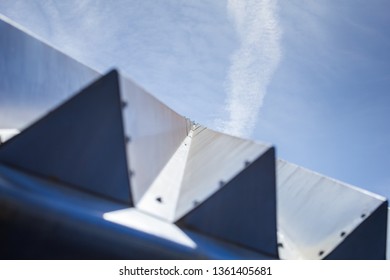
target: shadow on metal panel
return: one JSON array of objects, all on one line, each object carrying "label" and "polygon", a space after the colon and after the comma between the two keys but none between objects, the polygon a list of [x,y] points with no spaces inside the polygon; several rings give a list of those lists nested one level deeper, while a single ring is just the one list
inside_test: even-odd
[{"label": "shadow on metal panel", "polygon": [[[278,210],[278,238],[280,245],[279,254],[282,259],[322,259],[333,252],[336,248],[348,240],[349,235],[367,219],[371,219],[370,215],[387,200],[383,197],[330,178],[282,160],[277,160],[277,175],[278,183],[277,188]],[[375,242],[382,239],[382,231],[386,220],[373,218],[378,229],[371,228],[372,235],[355,235],[352,240],[358,237],[362,243],[369,243],[373,242],[372,246],[375,247]],[[382,248],[375,257],[383,258]],[[374,258],[367,250],[367,258]],[[351,246],[341,247],[350,250]],[[379,240],[373,240],[375,234]],[[361,255],[356,258],[366,258]],[[381,245],[385,248],[385,242]]]},{"label": "shadow on metal panel", "polygon": [[340,260],[344,259],[353,260],[373,260],[386,259],[387,220],[388,208],[388,203],[387,201],[383,203],[356,228],[353,232],[346,236],[345,240],[332,251],[325,259],[332,260]]},{"label": "shadow on metal panel", "polygon": [[181,184],[180,194],[178,198],[174,222],[176,221],[195,208],[194,202],[199,205],[213,194],[218,191],[240,173],[269,149],[271,145],[263,143],[255,142],[232,136],[211,130],[199,125],[194,125],[189,136],[190,143],[184,143],[189,149],[184,172]]},{"label": "shadow on metal panel", "polygon": [[132,205],[128,175],[128,170],[126,157],[125,138],[123,132],[122,109],[119,91],[118,75],[116,71],[112,71],[83,90],[78,94],[22,132],[7,142],[0,146],[0,162],[49,178],[56,181],[60,181],[105,197]]},{"label": "shadow on metal panel", "polygon": [[249,248],[277,257],[276,216],[275,170],[275,161],[274,148],[271,148],[261,156],[221,189],[177,222],[179,226],[192,229],[199,232]]},{"label": "shadow on metal panel", "polygon": [[122,98],[126,105],[123,111],[124,125],[125,133],[129,140],[127,150],[128,164],[131,168],[132,174],[131,179],[132,197],[136,206],[159,175],[166,164],[186,137],[190,126],[189,120],[178,114],[129,79],[121,77],[120,82]]}]

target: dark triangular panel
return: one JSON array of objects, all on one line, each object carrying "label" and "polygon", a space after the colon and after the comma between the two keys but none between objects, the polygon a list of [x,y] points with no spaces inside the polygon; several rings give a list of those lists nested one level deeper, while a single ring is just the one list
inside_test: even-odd
[{"label": "dark triangular panel", "polygon": [[116,200],[132,204],[128,176],[128,171],[126,157],[125,139],[123,130],[122,109],[119,89],[118,72],[112,71],[89,86],[15,137],[0,147],[0,162],[55,180]]},{"label": "dark triangular panel", "polygon": [[275,173],[275,158],[274,149],[270,148],[239,174],[205,201],[178,221],[178,225],[224,240],[238,244],[270,255],[277,256],[276,210]]},{"label": "dark triangular panel", "polygon": [[325,259],[336,260],[346,259],[353,260],[365,260],[386,259],[386,250],[387,226],[388,202],[385,201],[355,229],[350,234],[346,236],[344,241],[337,246]]}]

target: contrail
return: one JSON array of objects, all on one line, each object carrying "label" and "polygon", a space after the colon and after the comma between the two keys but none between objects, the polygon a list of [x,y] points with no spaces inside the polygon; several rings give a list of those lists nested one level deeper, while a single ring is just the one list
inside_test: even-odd
[{"label": "contrail", "polygon": [[228,0],[227,5],[228,14],[233,21],[240,41],[240,47],[233,53],[226,83],[227,96],[225,109],[229,115],[229,120],[220,122],[217,126],[224,132],[238,136],[248,137],[252,134],[260,108],[262,107],[264,97],[267,91],[267,87],[278,65],[281,58],[281,29],[279,25],[277,14],[277,0]]}]

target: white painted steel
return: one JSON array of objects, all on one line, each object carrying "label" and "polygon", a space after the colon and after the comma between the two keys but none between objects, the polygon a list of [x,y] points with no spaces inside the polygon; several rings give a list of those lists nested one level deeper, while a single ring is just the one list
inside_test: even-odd
[{"label": "white painted steel", "polygon": [[179,147],[187,135],[190,128],[190,121],[176,113],[130,80],[122,77],[120,80],[122,99],[126,104],[123,111],[125,133],[129,139],[127,151],[128,164],[131,170],[131,185],[134,204],[138,204],[142,197],[159,175],[169,160]]},{"label": "white painted steel", "polygon": [[277,160],[277,192],[278,210],[277,215],[279,244],[281,243],[279,254],[282,259],[322,259],[341,243],[344,239],[348,235],[385,201],[385,198],[321,175],[285,161]]},{"label": "white painted steel", "polygon": [[184,140],[177,150],[167,163],[140,201],[136,206],[137,208],[169,221],[173,222],[175,219],[176,213],[176,207],[180,195],[184,173],[192,139],[193,131],[190,131],[188,136]]}]

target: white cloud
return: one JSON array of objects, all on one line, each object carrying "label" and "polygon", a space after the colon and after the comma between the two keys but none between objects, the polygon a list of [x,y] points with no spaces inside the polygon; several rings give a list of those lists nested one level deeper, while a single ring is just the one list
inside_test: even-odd
[{"label": "white cloud", "polygon": [[229,116],[227,120],[218,120],[216,126],[221,130],[230,134],[247,137],[250,136],[255,126],[257,117],[267,91],[267,87],[281,59],[281,33],[282,33],[277,14],[277,2],[273,0],[228,0],[227,5],[227,11],[232,21],[234,22],[240,42],[240,47],[233,53],[226,83],[227,96],[225,108]]}]

